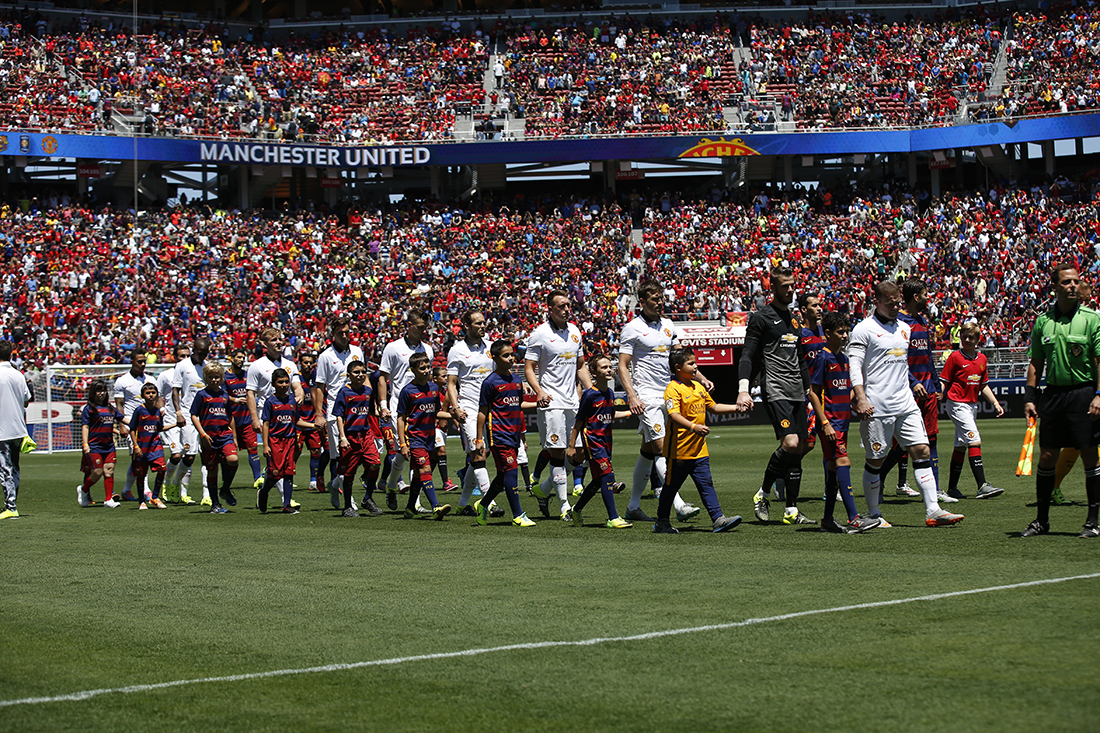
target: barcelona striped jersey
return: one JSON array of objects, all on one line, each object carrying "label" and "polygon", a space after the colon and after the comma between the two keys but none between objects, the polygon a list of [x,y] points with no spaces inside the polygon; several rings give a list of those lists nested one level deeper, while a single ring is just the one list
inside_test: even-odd
[{"label": "barcelona striped jersey", "polygon": [[301,374],[301,384],[304,394],[303,402],[299,405],[297,405],[299,417],[310,422],[315,422],[317,417],[313,402],[311,390],[315,380],[316,370],[314,367],[308,374]]},{"label": "barcelona striped jersey", "polygon": [[115,422],[123,422],[123,417],[114,406],[85,404],[81,416],[81,426],[88,426],[88,441],[91,451],[99,453],[115,451],[113,428]]},{"label": "barcelona striped jersey", "polygon": [[494,370],[482,382],[479,400],[479,411],[487,413],[488,421],[490,448],[518,448],[522,437],[526,430],[526,423],[522,408],[524,393],[522,382],[516,375],[510,373],[506,376],[502,376]]},{"label": "barcelona striped jersey", "polygon": [[435,449],[436,413],[442,409],[442,396],[440,388],[436,383],[430,381],[423,385],[418,385],[414,382],[409,383],[401,391],[398,402],[398,414],[406,417],[405,433],[409,448]]},{"label": "barcelona striped jersey", "polygon": [[231,418],[229,409],[228,394],[224,389],[219,389],[216,393],[204,388],[195,394],[190,411],[191,417],[197,417],[203,429],[211,437],[211,444],[213,448],[219,448],[233,441],[233,435],[230,425]]},{"label": "barcelona striped jersey", "polygon": [[848,432],[851,415],[851,387],[848,357],[842,352],[835,355],[826,347],[821,349],[810,370],[812,387],[822,387],[821,394],[825,416],[836,432]]},{"label": "barcelona striped jersey", "polygon": [[592,458],[610,457],[612,450],[612,438],[611,423],[615,414],[614,395],[612,389],[599,390],[589,387],[582,395],[576,421],[581,424],[584,442]]},{"label": "barcelona striped jersey", "polygon": [[297,431],[296,423],[299,413],[299,406],[293,393],[289,391],[285,398],[281,398],[275,392],[265,401],[260,420],[268,425],[268,436],[286,439],[297,437]]},{"label": "barcelona striped jersey", "polygon": [[826,341],[823,330],[823,326],[820,323],[812,329],[804,326],[801,330],[800,341],[807,366],[811,367],[820,351],[825,347]]},{"label": "barcelona striped jersey", "polygon": [[[246,386],[246,371],[238,372],[231,368],[225,372],[223,387],[230,397],[245,400],[247,395]],[[251,415],[246,402],[238,404],[230,404],[230,413],[236,426],[251,425]]]},{"label": "barcelona striped jersey", "polygon": [[374,393],[370,386],[365,384],[357,389],[348,384],[341,388],[333,405],[331,418],[343,418],[345,434],[365,432],[370,429],[369,420]]},{"label": "barcelona striped jersey", "polygon": [[163,425],[161,409],[155,407],[150,410],[143,404],[135,408],[130,420],[129,427],[131,438],[142,452],[145,460],[153,460],[159,455],[163,445],[160,435]]},{"label": "barcelona striped jersey", "polygon": [[919,315],[913,316],[902,310],[898,316],[898,320],[910,326],[910,334],[908,354],[909,374],[909,384],[911,389],[918,384],[922,385],[929,394],[939,391],[938,376],[933,357],[933,335],[925,318]]}]

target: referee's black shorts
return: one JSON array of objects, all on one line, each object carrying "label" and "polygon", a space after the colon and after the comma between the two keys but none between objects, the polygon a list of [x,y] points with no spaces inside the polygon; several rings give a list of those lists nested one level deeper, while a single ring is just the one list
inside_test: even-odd
[{"label": "referee's black shorts", "polygon": [[802,401],[777,400],[771,401],[765,400],[763,404],[775,431],[776,439],[781,440],[788,435],[797,435],[800,440],[805,440],[808,434],[806,402]]},{"label": "referee's black shorts", "polygon": [[1095,394],[1095,385],[1087,384],[1074,387],[1048,387],[1044,389],[1037,408],[1040,420],[1038,436],[1041,449],[1072,447],[1082,451],[1088,448],[1100,445],[1100,420],[1093,420],[1088,413],[1090,404]]}]

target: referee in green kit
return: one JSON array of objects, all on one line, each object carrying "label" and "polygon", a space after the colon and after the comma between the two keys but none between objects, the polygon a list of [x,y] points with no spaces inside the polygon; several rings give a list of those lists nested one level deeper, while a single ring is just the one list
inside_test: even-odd
[{"label": "referee in green kit", "polygon": [[[1025,412],[1028,417],[1040,417],[1039,436],[1040,458],[1036,477],[1037,517],[1021,533],[1024,538],[1049,533],[1049,509],[1055,481],[1055,467],[1059,449],[1073,446],[1080,451],[1085,471],[1088,514],[1080,538],[1099,538],[1098,515],[1100,508],[1100,471],[1097,447],[1100,441],[1100,381],[1096,362],[1100,356],[1100,314],[1078,303],[1079,274],[1075,264],[1063,263],[1053,269],[1051,277],[1056,303],[1050,310],[1038,316],[1032,329],[1025,399]],[[1038,385],[1044,373],[1047,387],[1041,392]]]}]

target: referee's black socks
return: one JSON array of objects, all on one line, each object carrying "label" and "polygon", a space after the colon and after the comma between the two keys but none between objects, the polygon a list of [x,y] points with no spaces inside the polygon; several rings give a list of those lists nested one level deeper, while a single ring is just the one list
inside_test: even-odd
[{"label": "referee's black socks", "polygon": [[1086,482],[1086,495],[1088,506],[1087,523],[1092,524],[1097,524],[1100,513],[1100,466],[1090,468],[1085,468]]},{"label": "referee's black socks", "polygon": [[[1036,485],[1037,519],[1042,525],[1049,525],[1049,510],[1055,482],[1055,468],[1039,468],[1036,472]],[[1086,487],[1088,484],[1088,479],[1086,475]]]}]

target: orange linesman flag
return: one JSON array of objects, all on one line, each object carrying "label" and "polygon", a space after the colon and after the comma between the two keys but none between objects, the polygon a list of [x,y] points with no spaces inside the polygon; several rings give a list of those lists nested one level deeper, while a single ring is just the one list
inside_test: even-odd
[{"label": "orange linesman flag", "polygon": [[1016,476],[1030,476],[1032,473],[1032,465],[1034,444],[1036,435],[1036,419],[1033,417],[1029,417],[1021,451],[1016,471]]}]

